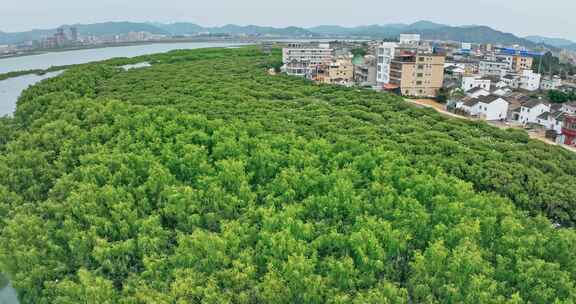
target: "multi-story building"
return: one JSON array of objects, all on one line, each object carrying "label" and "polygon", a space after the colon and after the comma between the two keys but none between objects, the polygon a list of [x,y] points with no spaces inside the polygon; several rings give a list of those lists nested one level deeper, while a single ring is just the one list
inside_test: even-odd
[{"label": "multi-story building", "polygon": [[400,40],[400,44],[411,45],[417,45],[419,44],[421,40],[421,36],[418,34],[401,34],[400,37],[399,42]]},{"label": "multi-story building", "polygon": [[490,79],[479,76],[466,76],[462,78],[462,87],[461,85],[462,90],[467,91],[477,87],[487,90],[490,90],[491,85],[491,81]]},{"label": "multi-story building", "polygon": [[391,63],[395,56],[396,50],[399,45],[396,43],[388,42],[383,42],[378,46],[377,51],[377,82],[378,86],[382,87],[382,86],[390,83],[390,67]]},{"label": "multi-story building", "polygon": [[576,145],[576,116],[574,115],[565,115],[564,120],[562,128],[562,135],[564,140],[564,144],[569,145]]},{"label": "multi-story building", "polygon": [[354,73],[354,65],[353,65],[350,57],[346,56],[343,56],[333,59],[327,66],[329,67],[325,71],[324,76],[322,82],[329,84],[336,84],[340,85],[349,86],[353,85]]},{"label": "multi-story building", "polygon": [[71,27],[70,30],[70,37],[71,41],[75,42],[79,41],[78,31],[76,27]]},{"label": "multi-story building", "polygon": [[283,49],[283,63],[285,72],[290,75],[303,76],[309,75],[319,65],[331,62],[334,57],[334,50],[330,48],[328,44],[312,44],[292,43],[288,45],[288,47]]},{"label": "multi-story building", "polygon": [[555,90],[562,85],[562,80],[559,76],[555,75],[551,77],[543,77],[541,80],[540,89],[545,90]]},{"label": "multi-story building", "polygon": [[372,87],[376,86],[377,80],[377,61],[376,56],[370,55],[366,55],[361,63],[354,66],[354,81],[356,85],[363,86],[368,86]]},{"label": "multi-story building", "polygon": [[416,48],[411,50],[402,50],[392,61],[390,67],[390,83],[398,88],[401,94],[409,96],[430,97],[435,97],[438,91],[443,85],[443,78],[445,57],[443,55],[419,53]]},{"label": "multi-story building", "polygon": [[550,103],[540,99],[533,99],[535,100],[530,100],[526,102],[522,103],[515,118],[522,124],[530,124],[528,123],[538,124],[539,122],[538,117],[546,112],[550,112],[551,108]]},{"label": "multi-story building", "polygon": [[509,69],[509,65],[510,64],[505,61],[501,60],[489,60],[491,61],[485,60],[483,60],[479,62],[479,74],[482,76],[502,76],[506,74]]},{"label": "multi-story building", "polygon": [[535,91],[539,89],[540,85],[541,75],[537,73],[535,73],[531,70],[523,70],[520,76],[520,80],[519,87],[522,89],[530,91]]},{"label": "multi-story building", "polygon": [[513,56],[512,66],[512,70],[517,71],[515,72],[520,72],[524,70],[531,70],[532,68],[533,62],[533,58],[528,56],[516,55],[517,56]]}]

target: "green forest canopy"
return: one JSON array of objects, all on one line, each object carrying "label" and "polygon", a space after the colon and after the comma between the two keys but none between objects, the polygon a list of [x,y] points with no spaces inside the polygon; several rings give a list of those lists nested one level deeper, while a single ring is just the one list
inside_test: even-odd
[{"label": "green forest canopy", "polygon": [[[13,119],[0,119],[0,269],[10,277],[23,303],[561,303],[576,303],[576,192],[576,154],[529,139],[525,131],[496,129],[484,123],[444,118],[432,110],[414,108],[397,97],[365,90],[313,84],[299,78],[266,75],[265,68],[278,63],[279,54],[266,58],[256,48],[206,49],[113,60],[71,68],[59,77],[47,80],[23,92]],[[147,60],[153,67],[123,71],[116,66]]]}]

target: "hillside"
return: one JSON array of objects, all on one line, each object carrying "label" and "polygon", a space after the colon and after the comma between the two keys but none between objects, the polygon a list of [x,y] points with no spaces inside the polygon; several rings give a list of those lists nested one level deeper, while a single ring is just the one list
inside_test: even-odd
[{"label": "hillside", "polygon": [[[280,28],[253,25],[241,26],[231,24],[219,27],[204,27],[196,24],[183,22],[170,24],[154,23],[113,22],[85,25],[78,25],[80,35],[92,34],[101,35],[123,34],[133,31],[145,31],[157,34],[174,35],[189,35],[201,33],[264,35],[279,37],[304,38],[358,38],[385,39],[396,38],[402,33],[417,33],[422,35],[424,39],[461,41],[465,42],[488,43],[511,45],[517,44],[532,48],[544,47],[554,49],[556,46],[545,44],[545,41],[535,41],[518,37],[512,34],[498,31],[486,26],[471,26],[457,27],[435,23],[428,21],[421,21],[411,24],[372,25],[353,27],[345,27],[333,25],[326,25],[309,28],[290,27]],[[13,43],[33,39],[39,39],[48,34],[52,34],[56,29],[18,33],[0,33],[0,43]]]},{"label": "hillside", "polygon": [[[19,291],[22,303],[533,303],[573,303],[576,299],[576,232],[571,228],[576,222],[576,154],[529,139],[524,131],[498,129],[483,123],[445,118],[432,110],[414,108],[398,97],[359,89],[319,85],[297,78],[267,75],[266,69],[279,63],[280,51],[265,57],[254,47],[235,49],[203,49],[113,60],[71,68],[60,76],[31,87],[22,94],[14,119],[0,118],[0,267]],[[148,61],[152,67],[123,71],[118,65]]]}]

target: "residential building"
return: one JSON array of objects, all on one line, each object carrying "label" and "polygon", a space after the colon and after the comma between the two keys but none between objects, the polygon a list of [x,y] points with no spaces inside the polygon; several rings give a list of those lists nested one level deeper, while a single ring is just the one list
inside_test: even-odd
[{"label": "residential building", "polygon": [[400,89],[400,93],[407,96],[434,97],[437,95],[437,91],[443,86],[444,75],[444,67],[445,57],[442,55],[421,53],[415,48],[410,50],[402,50],[398,55],[394,57],[390,66],[390,83]]},{"label": "residential building", "polygon": [[487,120],[501,120],[506,119],[508,111],[509,105],[508,101],[504,98],[500,96],[494,95],[490,95],[486,96],[481,96],[474,98],[468,97],[457,103],[456,108],[461,110],[467,113],[472,116],[476,116],[482,119]]},{"label": "residential building", "polygon": [[353,85],[354,73],[354,65],[352,64],[351,57],[347,56],[342,56],[331,61],[328,65],[327,75],[324,79],[324,83],[342,85],[349,86]]},{"label": "residential building", "polygon": [[540,83],[541,75],[537,73],[535,73],[531,70],[523,70],[520,76],[520,82],[519,87],[522,89],[530,91],[535,91],[539,89],[540,87]]},{"label": "residential building", "polygon": [[333,57],[334,50],[330,48],[328,44],[312,44],[292,43],[288,45],[288,47],[283,49],[283,63],[285,66],[284,70],[288,75],[303,76],[311,74],[316,67],[322,64],[331,62],[334,56]]},{"label": "residential building", "polygon": [[381,87],[386,84],[390,84],[390,66],[393,58],[395,57],[396,49],[398,47],[398,43],[384,42],[378,46],[377,51],[377,83],[379,87]]},{"label": "residential building", "polygon": [[475,98],[482,96],[487,96],[491,94],[489,90],[479,87],[475,87],[465,92],[466,97]]},{"label": "residential building", "polygon": [[547,101],[540,99],[533,99],[522,104],[518,110],[518,114],[517,119],[520,123],[525,124],[533,123],[534,124],[539,124],[538,117],[543,114],[551,111],[551,105]]},{"label": "residential building", "polygon": [[421,36],[418,34],[401,34],[400,37],[399,42],[400,40],[400,44],[411,45],[417,45],[419,44],[421,40]]},{"label": "residential building", "polygon": [[466,76],[462,78],[462,84],[461,88],[465,91],[478,87],[482,88],[486,90],[490,90],[491,84],[491,80],[480,76]]},{"label": "residential building", "polygon": [[533,62],[533,58],[528,56],[516,55],[517,56],[513,56],[512,69],[513,70],[517,72],[520,72],[524,70],[531,70],[532,68]]},{"label": "residential building", "polygon": [[491,61],[483,60],[479,62],[479,74],[482,76],[501,76],[505,75],[509,68],[509,64],[504,61],[495,61],[497,60]]},{"label": "residential building", "polygon": [[377,80],[377,61],[376,56],[370,55],[366,55],[361,63],[354,66],[354,81],[356,85],[363,86],[368,86],[372,87],[376,86]]},{"label": "residential building", "polygon": [[562,129],[563,142],[567,145],[576,145],[576,116],[572,115],[566,115],[564,118]]},{"label": "residential building", "polygon": [[540,89],[545,90],[557,90],[562,84],[562,80],[559,76],[555,75],[551,77],[543,77],[541,80]]},{"label": "residential building", "polygon": [[505,85],[505,86],[509,87],[513,89],[518,89],[520,86],[520,76],[515,74],[505,74],[501,79],[501,80]]},{"label": "residential building", "polygon": [[556,132],[556,134],[562,134],[562,128],[565,116],[568,114],[563,112],[561,108],[563,107],[559,104],[553,104],[550,108],[550,112],[545,112],[537,117],[538,121],[537,123],[543,126],[548,129],[552,130]]}]

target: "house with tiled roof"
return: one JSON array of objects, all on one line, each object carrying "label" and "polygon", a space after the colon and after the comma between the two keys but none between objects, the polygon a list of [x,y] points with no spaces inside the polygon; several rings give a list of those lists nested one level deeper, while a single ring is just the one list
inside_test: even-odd
[{"label": "house with tiled roof", "polygon": [[463,99],[457,103],[456,108],[469,114],[469,115],[478,117],[482,119],[489,120],[503,120],[507,118],[509,103],[504,97],[496,95],[491,94],[487,96],[471,97],[467,97]]}]

